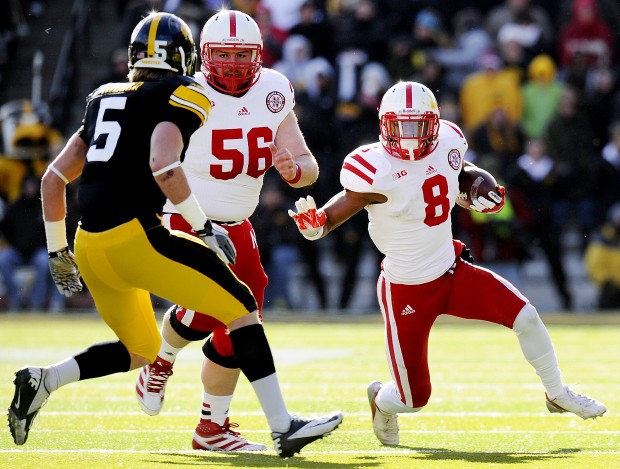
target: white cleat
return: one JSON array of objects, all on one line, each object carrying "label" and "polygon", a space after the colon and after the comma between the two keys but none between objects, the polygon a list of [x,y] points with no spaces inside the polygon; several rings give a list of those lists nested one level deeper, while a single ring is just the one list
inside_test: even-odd
[{"label": "white cleat", "polygon": [[252,451],[250,452],[261,451],[266,451],[267,447],[263,444],[250,441],[245,438],[239,433],[230,428],[238,428],[238,423],[229,422],[228,417],[222,427],[214,422],[209,422],[200,424],[196,427],[192,442],[192,449],[210,451],[235,452]]},{"label": "white cleat", "polygon": [[371,408],[373,429],[374,432],[379,441],[384,445],[389,446],[395,446],[399,445],[399,438],[398,415],[386,413],[380,410],[376,404],[376,397],[382,385],[379,381],[374,381],[368,385],[367,389],[368,399]]},{"label": "white cleat", "polygon": [[573,391],[567,386],[565,386],[565,392],[552,400],[545,393],[546,399],[546,406],[551,413],[561,413],[570,412],[584,419],[595,418],[603,415],[607,410],[605,405],[598,401],[587,396],[579,394]]},{"label": "white cleat", "polygon": [[172,363],[164,360],[158,356],[153,364],[142,367],[136,383],[136,395],[140,406],[145,413],[152,416],[159,414],[163,407],[164,398],[166,385],[169,378],[173,373],[172,367]]}]

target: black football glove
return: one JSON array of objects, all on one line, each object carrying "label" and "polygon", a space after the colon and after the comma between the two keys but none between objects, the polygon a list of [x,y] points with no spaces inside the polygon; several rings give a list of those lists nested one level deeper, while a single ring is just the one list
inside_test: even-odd
[{"label": "black football glove", "polygon": [[471,254],[471,252],[469,248],[464,247],[461,252],[459,256],[460,258],[469,263],[474,264],[475,260]]}]

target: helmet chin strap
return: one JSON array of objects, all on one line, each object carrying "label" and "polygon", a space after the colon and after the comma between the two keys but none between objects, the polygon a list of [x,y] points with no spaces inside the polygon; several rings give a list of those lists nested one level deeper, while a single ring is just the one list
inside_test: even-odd
[{"label": "helmet chin strap", "polygon": [[187,69],[185,57],[185,54],[182,48],[183,47],[178,47],[178,50],[181,56],[181,62],[183,74],[184,76],[187,75]]}]

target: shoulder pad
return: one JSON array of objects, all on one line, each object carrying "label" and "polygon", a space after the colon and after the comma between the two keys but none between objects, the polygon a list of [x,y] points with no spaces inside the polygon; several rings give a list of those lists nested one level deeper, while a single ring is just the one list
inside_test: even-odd
[{"label": "shoulder pad", "polygon": [[[190,81],[185,81],[173,91],[170,97],[169,103],[173,106],[191,111],[200,119],[202,125],[207,119],[211,109],[210,101],[205,88],[194,80],[190,78]],[[181,77],[185,79],[190,77]]]},{"label": "shoulder pad", "polygon": [[379,152],[377,147],[378,143],[360,147],[347,155],[343,163],[340,175],[340,182],[344,188],[352,191],[365,193],[378,191],[373,186],[377,177],[385,173],[387,163],[383,154]]}]

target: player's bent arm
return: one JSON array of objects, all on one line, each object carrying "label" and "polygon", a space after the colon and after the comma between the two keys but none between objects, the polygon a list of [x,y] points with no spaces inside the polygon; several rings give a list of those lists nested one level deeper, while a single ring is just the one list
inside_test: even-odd
[{"label": "player's bent arm", "polygon": [[51,162],[42,178],[41,185],[41,194],[44,220],[50,222],[64,221],[66,214],[66,205],[65,188],[67,184],[78,178],[82,171],[85,161],[87,150],[87,144],[76,134],[72,135],[57,157]]},{"label": "player's bent arm", "polygon": [[205,244],[219,256],[224,263],[235,263],[236,257],[236,251],[225,229],[212,224],[200,206],[198,201],[191,191],[185,174],[180,163],[180,158],[184,145],[182,135],[178,127],[170,122],[161,122],[155,128],[151,137],[150,165],[154,178],[164,194],[175,206],[179,212],[191,226]]},{"label": "player's bent arm", "polygon": [[189,222],[193,229],[197,231],[202,229],[207,221],[207,218],[191,191],[184,171],[181,166],[180,158],[184,145],[182,135],[179,128],[173,122],[161,122],[155,128],[151,137],[150,160],[150,166],[155,180],[164,194],[177,208],[183,217]]},{"label": "player's bent arm", "polygon": [[150,165],[154,178],[164,194],[175,205],[187,199],[190,195],[191,191],[184,172],[181,166],[180,156],[183,150],[184,144],[181,132],[177,126],[170,122],[161,122],[155,128],[151,137]]},{"label": "player's bent arm", "polygon": [[383,203],[387,201],[387,197],[381,194],[373,193],[361,193],[348,190],[345,189],[331,198],[320,210],[324,211],[326,215],[326,220],[323,231],[324,236],[344,223],[367,206],[376,203]]},{"label": "player's bent arm", "polygon": [[317,209],[315,202],[312,196],[302,197],[295,204],[297,211],[289,210],[288,214],[295,222],[300,233],[308,240],[316,240],[326,236],[329,232],[342,224],[369,204],[386,202],[387,198],[383,195],[371,193],[359,193],[345,190],[335,195],[322,209]]},{"label": "player's bent arm", "polygon": [[300,129],[295,113],[291,110],[279,126],[274,141],[276,151],[273,155],[273,162],[274,166],[279,172],[282,178],[293,187],[298,188],[308,186],[316,182],[319,172],[318,165],[306,142]]}]

